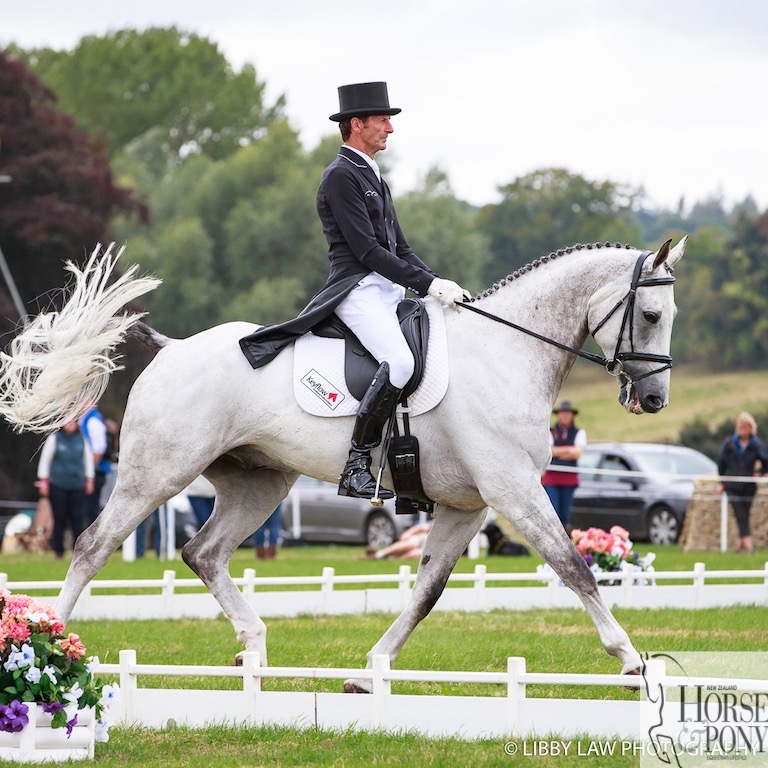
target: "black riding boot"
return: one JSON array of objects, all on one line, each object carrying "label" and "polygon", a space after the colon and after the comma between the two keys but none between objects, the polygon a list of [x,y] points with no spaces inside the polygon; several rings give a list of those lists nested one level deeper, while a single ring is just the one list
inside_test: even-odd
[{"label": "black riding boot", "polygon": [[[402,391],[392,386],[389,380],[389,365],[384,361],[380,366],[361,403],[357,414],[352,436],[349,456],[341,477],[338,491],[339,495],[361,498],[373,498],[375,494],[376,480],[370,471],[371,463],[371,450],[380,444],[384,425],[392,413]],[[389,499],[394,497],[394,493],[387,489],[379,487],[379,499]]]}]

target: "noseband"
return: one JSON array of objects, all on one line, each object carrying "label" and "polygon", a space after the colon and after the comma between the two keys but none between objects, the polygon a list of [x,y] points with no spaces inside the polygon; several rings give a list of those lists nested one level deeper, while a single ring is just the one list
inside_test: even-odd
[{"label": "noseband", "polygon": [[[672,284],[675,280],[672,267],[664,265],[668,273],[666,277],[649,278],[645,280],[639,280],[643,264],[652,251],[644,251],[637,259],[634,269],[631,285],[628,291],[604,317],[590,333],[593,337],[618,310],[625,303],[623,318],[613,357],[610,361],[603,357],[595,362],[602,362],[608,373],[613,376],[624,376],[632,383],[662,372],[672,367],[672,357],[668,355],[661,355],[643,352],[636,352],[634,345],[634,310],[637,288],[644,287]],[[663,364],[658,368],[647,372],[638,376],[630,377],[623,368],[624,361],[645,361]],[[630,350],[622,353],[620,349],[627,326]]]},{"label": "noseband", "polygon": [[[602,319],[591,333],[593,337],[624,303],[624,313],[613,356],[610,360],[604,356],[576,349],[507,320],[467,303],[460,304],[461,307],[508,326],[563,350],[600,365],[611,375],[615,377],[624,376],[629,386],[642,379],[662,372],[672,367],[672,357],[668,355],[661,355],[643,352],[636,352],[634,346],[634,310],[637,288],[671,284],[675,282],[674,269],[665,262],[664,266],[668,273],[666,277],[649,278],[644,280],[640,279],[643,264],[652,251],[642,251],[636,262],[629,290]],[[624,369],[624,361],[644,361],[660,363],[660,367],[635,377],[630,376]],[[629,352],[621,352],[620,348],[627,328],[630,348]]]}]

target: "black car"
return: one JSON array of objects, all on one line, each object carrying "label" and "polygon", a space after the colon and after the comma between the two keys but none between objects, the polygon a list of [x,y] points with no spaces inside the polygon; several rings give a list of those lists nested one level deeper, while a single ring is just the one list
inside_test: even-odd
[{"label": "black car", "polygon": [[[646,540],[659,545],[675,543],[679,537],[687,507],[693,492],[693,478],[678,478],[674,475],[699,476],[717,474],[716,463],[696,450],[677,445],[642,443],[595,443],[587,446],[579,459],[580,483],[574,495],[571,522],[574,528],[598,527],[608,531],[613,524],[625,528],[633,539]],[[602,474],[585,471],[593,468],[626,472],[641,472],[645,475]]]}]

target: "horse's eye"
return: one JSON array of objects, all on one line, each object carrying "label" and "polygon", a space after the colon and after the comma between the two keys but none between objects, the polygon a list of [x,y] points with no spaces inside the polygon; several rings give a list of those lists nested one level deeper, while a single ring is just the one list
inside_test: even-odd
[{"label": "horse's eye", "polygon": [[651,324],[656,324],[659,320],[661,316],[661,312],[653,311],[647,311],[649,310],[643,312],[643,316],[646,321]]}]

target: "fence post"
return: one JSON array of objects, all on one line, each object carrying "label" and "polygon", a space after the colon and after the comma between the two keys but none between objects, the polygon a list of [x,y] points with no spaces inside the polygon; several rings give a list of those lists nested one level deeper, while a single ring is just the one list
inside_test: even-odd
[{"label": "fence post", "polygon": [[255,591],[255,583],[256,571],[252,568],[246,568],[244,571],[244,583],[242,589],[242,593],[245,595],[253,595]]},{"label": "fence post", "polygon": [[163,575],[163,585],[162,589],[164,612],[167,617],[173,616],[173,607],[174,591],[176,574],[174,570],[164,570]]},{"label": "fence post", "polygon": [[507,733],[511,736],[523,736],[520,720],[521,704],[526,698],[526,686],[521,680],[526,672],[526,661],[524,657],[508,657],[507,670],[508,679],[507,688]]},{"label": "fence post", "polygon": [[764,565],[765,574],[764,583],[765,589],[764,604],[768,606],[768,561]]},{"label": "fence post", "polygon": [[135,529],[124,541],[122,547],[122,560],[126,562],[134,562],[136,559],[136,545],[137,535]]},{"label": "fence post", "polygon": [[372,669],[373,673],[372,686],[373,704],[374,714],[373,716],[375,728],[386,728],[387,722],[387,700],[391,693],[391,681],[387,678],[390,671],[390,658],[388,654],[375,654],[372,658]]},{"label": "fence post", "polygon": [[705,582],[705,563],[701,562],[694,563],[694,572],[693,581],[695,596],[695,602],[694,607],[697,608],[701,607]]},{"label": "fence post", "polygon": [[724,490],[721,495],[720,516],[720,552],[727,552],[727,539],[728,517],[728,498],[727,494]]},{"label": "fence post", "polygon": [[400,603],[402,609],[406,607],[410,595],[411,571],[411,566],[407,565],[401,565],[399,568],[399,573],[398,588],[400,596]]},{"label": "fence post", "polygon": [[260,667],[260,656],[259,652],[251,651],[241,653],[243,680],[243,691],[246,702],[246,709],[248,720],[251,725],[258,725],[262,718],[259,717],[261,708],[259,703],[261,688],[261,678],[258,671]]},{"label": "fence post", "polygon": [[134,718],[134,700],[137,687],[137,676],[131,669],[137,665],[137,656],[135,650],[121,650],[119,653],[120,677],[120,698],[122,713],[122,717],[117,719],[127,725],[132,725]]},{"label": "fence post", "polygon": [[[646,659],[644,673],[645,685],[640,687],[641,717],[641,731],[644,741],[652,737],[650,733],[662,723],[663,715],[661,710],[666,700],[665,690],[666,664],[663,659]],[[665,762],[670,763],[669,757],[662,752],[657,755],[660,761],[667,757]]]},{"label": "fence post", "polygon": [[633,566],[625,561],[621,564],[622,582],[622,607],[627,608],[632,607],[632,599],[631,591],[634,585],[634,573]]},{"label": "fence post", "polygon": [[321,588],[322,596],[323,612],[328,613],[330,606],[330,599],[333,592],[335,569],[332,567],[324,567],[322,571],[322,579],[323,579]]},{"label": "fence post", "polygon": [[478,610],[486,611],[486,584],[487,566],[483,564],[476,564],[474,571],[474,588],[475,600]]},{"label": "fence post", "polygon": [[8,581],[8,577],[7,573],[0,573],[0,588],[5,589]]}]

